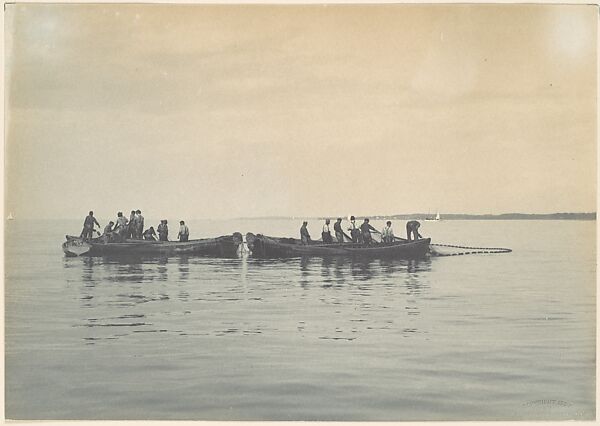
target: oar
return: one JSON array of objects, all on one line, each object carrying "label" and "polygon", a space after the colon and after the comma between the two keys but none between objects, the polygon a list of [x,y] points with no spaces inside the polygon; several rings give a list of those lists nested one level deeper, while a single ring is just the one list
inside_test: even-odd
[{"label": "oar", "polygon": [[[370,230],[371,231],[378,234],[382,234],[373,227],[371,227]],[[372,238],[371,237],[371,241],[376,244],[380,244],[381,242],[382,241],[378,241]],[[362,230],[359,231],[362,233]]]},{"label": "oar", "polygon": [[379,241],[373,240],[373,241],[377,243],[383,243],[383,235],[380,231],[376,230],[373,226],[371,229],[371,231],[373,231],[375,233],[380,235],[380,239],[381,241],[377,242]]},{"label": "oar", "polygon": [[[394,236],[395,241],[396,240],[403,241],[407,241],[409,240],[400,237]],[[382,233],[377,230],[372,230],[376,233],[382,235]]]}]

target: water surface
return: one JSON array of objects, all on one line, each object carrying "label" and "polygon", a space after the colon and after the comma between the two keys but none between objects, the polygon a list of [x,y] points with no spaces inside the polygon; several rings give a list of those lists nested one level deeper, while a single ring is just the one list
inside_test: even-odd
[{"label": "water surface", "polygon": [[[512,248],[514,253],[435,258],[418,261],[319,259],[260,260],[192,257],[145,259],[64,258],[60,246],[66,233],[79,233],[80,222],[16,222],[6,223],[6,417],[16,419],[180,419],[205,420],[460,420],[593,419],[595,415],[595,222],[563,221],[447,221],[423,223],[422,233],[441,243]],[[236,231],[295,236],[302,221],[190,221],[192,237],[221,235]],[[316,237],[319,223],[312,220],[308,227]]]}]

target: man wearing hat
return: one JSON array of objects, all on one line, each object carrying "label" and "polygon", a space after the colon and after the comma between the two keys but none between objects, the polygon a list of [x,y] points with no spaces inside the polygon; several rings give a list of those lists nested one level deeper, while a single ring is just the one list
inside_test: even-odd
[{"label": "man wearing hat", "polygon": [[351,216],[350,219],[350,227],[347,229],[350,231],[350,235],[353,243],[357,243],[362,242],[361,233],[360,229],[356,226],[355,220],[355,216]]},{"label": "man wearing hat", "polygon": [[167,220],[161,220],[161,223],[158,225],[157,230],[159,237],[159,241],[168,241],[168,224]]}]

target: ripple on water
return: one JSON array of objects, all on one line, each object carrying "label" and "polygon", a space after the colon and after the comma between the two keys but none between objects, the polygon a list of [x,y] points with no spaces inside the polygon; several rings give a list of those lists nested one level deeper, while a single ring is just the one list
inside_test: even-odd
[{"label": "ripple on water", "polygon": [[[176,418],[198,420],[282,419],[299,420],[407,420],[594,419],[595,406],[595,264],[593,228],[577,223],[484,223],[447,221],[438,227],[448,240],[484,235],[520,249],[511,256],[436,258],[420,262],[376,260],[302,258],[283,260],[180,258],[131,260],[63,258],[55,241],[65,237],[61,228],[45,244],[32,238],[26,244],[36,249],[9,251],[18,240],[8,240],[6,302],[6,414],[15,418],[140,418]],[[532,226],[540,226],[539,239],[522,238]],[[550,400],[563,401],[568,405],[531,403]]]}]

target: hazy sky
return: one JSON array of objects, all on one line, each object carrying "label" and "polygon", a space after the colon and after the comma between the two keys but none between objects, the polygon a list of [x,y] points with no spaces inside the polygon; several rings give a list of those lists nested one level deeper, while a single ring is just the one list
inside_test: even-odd
[{"label": "hazy sky", "polygon": [[6,9],[6,121],[7,209],[17,217],[80,218],[91,208],[104,218],[136,207],[153,216],[192,218],[285,215],[301,216],[427,212],[501,213],[516,212],[596,211],[596,10],[595,6],[525,5],[430,5],[272,6],[7,4]]}]

